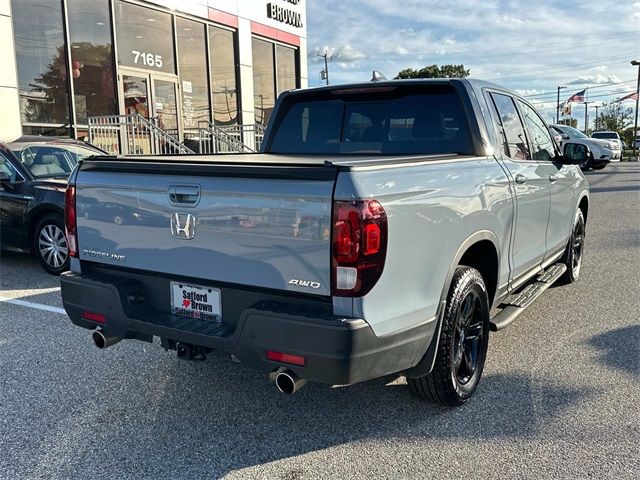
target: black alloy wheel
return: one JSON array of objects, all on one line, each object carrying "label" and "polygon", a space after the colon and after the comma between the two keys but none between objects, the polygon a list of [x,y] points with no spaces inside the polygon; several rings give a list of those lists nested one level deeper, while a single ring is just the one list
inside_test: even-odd
[{"label": "black alloy wheel", "polygon": [[575,217],[574,224],[565,252],[561,261],[566,265],[567,270],[559,282],[562,284],[568,284],[577,281],[580,275],[584,251],[586,229],[584,215],[582,210],[578,209]]},{"label": "black alloy wheel", "polygon": [[483,312],[480,298],[478,294],[475,290],[471,290],[462,301],[459,308],[456,323],[454,342],[454,369],[457,380],[460,385],[467,384],[473,377],[478,368],[483,334]]},{"label": "black alloy wheel", "polygon": [[431,372],[420,377],[407,376],[407,383],[413,395],[430,402],[446,406],[459,406],[468,400],[477,390],[483,370],[488,348],[489,330],[489,302],[486,287],[481,274],[474,268],[460,265],[456,270],[449,289],[439,335],[431,341],[437,342],[436,358]]}]

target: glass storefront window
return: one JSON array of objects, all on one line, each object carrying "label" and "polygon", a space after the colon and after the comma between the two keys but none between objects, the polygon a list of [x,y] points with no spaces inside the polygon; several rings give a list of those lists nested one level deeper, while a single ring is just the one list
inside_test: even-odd
[{"label": "glass storefront window", "polygon": [[278,95],[284,91],[295,89],[297,85],[296,78],[296,65],[295,50],[281,45],[276,45],[277,86],[277,93]]},{"label": "glass storefront window", "polygon": [[253,37],[252,41],[254,93],[255,122],[263,125],[267,124],[275,102],[274,48],[273,44]]},{"label": "glass storefront window", "polygon": [[68,23],[71,46],[71,76],[73,81],[76,119],[76,123],[87,125],[89,116],[112,115],[117,113],[114,84],[114,76],[112,58],[111,25],[108,0],[67,0]]},{"label": "glass storefront window", "polygon": [[234,38],[234,33],[225,29],[214,27],[209,27],[211,81],[214,123],[218,125],[229,125],[238,123],[238,95],[236,83],[236,64]]},{"label": "glass storefront window", "polygon": [[179,71],[182,101],[182,112],[183,126],[185,130],[198,128],[198,122],[209,120],[209,92],[208,88],[205,35],[205,25],[200,23],[179,17],[176,20],[178,47]]},{"label": "glass storefront window", "polygon": [[46,123],[65,124],[69,123],[68,106],[68,76],[66,57],[64,46],[64,35],[61,2],[57,0],[12,0],[13,21],[18,74],[21,117],[23,123]]},{"label": "glass storefront window", "polygon": [[175,73],[175,66],[173,38],[172,18],[170,14],[117,0],[115,7],[115,11],[118,64],[124,66],[135,67],[151,71],[157,71],[171,73]]}]

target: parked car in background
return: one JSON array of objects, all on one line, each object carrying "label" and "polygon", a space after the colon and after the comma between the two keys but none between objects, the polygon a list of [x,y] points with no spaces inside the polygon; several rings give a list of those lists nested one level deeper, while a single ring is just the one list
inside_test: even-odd
[{"label": "parked car in background", "polygon": [[69,268],[68,249],[65,236],[63,216],[64,208],[64,193],[69,175],[80,159],[105,152],[82,142],[68,139],[54,139],[38,137],[23,137],[8,144],[0,143],[0,249],[34,253],[45,270],[52,274],[59,274]]},{"label": "parked car in background", "polygon": [[580,168],[585,171],[590,169],[599,170],[605,168],[607,164],[613,161],[619,161],[621,156],[621,151],[616,143],[606,140],[594,139],[589,137],[580,131],[568,125],[555,124],[550,126],[551,134],[555,136],[560,135],[560,146],[564,148],[564,144],[568,142],[582,144],[586,146],[590,149],[591,153],[589,158],[585,163],[580,165]]},{"label": "parked car in background", "polygon": [[591,134],[591,138],[599,139],[604,140],[610,141],[614,146],[614,155],[617,159],[621,159],[622,153],[623,148],[624,150],[624,143],[618,133],[614,131],[596,131]]}]

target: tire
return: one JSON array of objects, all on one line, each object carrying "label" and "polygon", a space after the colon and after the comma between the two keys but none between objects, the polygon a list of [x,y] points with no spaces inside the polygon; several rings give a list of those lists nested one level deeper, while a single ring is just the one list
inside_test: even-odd
[{"label": "tire", "polygon": [[580,165],[579,166],[582,171],[588,171],[591,167],[592,169],[593,155],[594,154],[590,154],[589,159],[584,163]]},{"label": "tire", "polygon": [[581,267],[584,249],[585,229],[585,222],[582,210],[578,209],[575,218],[573,226],[569,240],[563,256],[561,262],[567,266],[567,270],[560,280],[560,284],[568,284],[573,283],[578,280],[581,271]]},{"label": "tire", "polygon": [[412,394],[424,400],[446,406],[459,406],[466,402],[475,392],[479,384],[487,354],[490,318],[487,291],[481,274],[474,268],[461,266],[456,269],[448,295],[439,338],[434,367],[430,373],[419,378],[407,378],[408,385]]},{"label": "tire", "polygon": [[605,165],[594,165],[593,167],[592,165],[593,170],[601,170],[605,168],[607,166]]},{"label": "tire", "polygon": [[37,224],[34,230],[33,247],[34,252],[44,270],[53,275],[58,275],[69,269],[69,262],[68,249],[66,240],[64,223],[61,215],[52,214],[48,214],[41,219]]}]

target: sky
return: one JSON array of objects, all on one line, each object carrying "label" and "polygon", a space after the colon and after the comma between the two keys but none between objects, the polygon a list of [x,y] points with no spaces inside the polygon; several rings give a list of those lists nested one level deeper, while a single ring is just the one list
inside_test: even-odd
[{"label": "sky", "polygon": [[[597,102],[588,106],[591,126],[595,117],[595,106],[618,98],[635,90],[638,68],[629,64],[632,59],[640,60],[640,0],[588,0],[584,1],[522,0],[439,0],[343,0],[339,2],[324,0],[307,0],[307,27],[309,86],[321,85],[320,72],[324,67],[322,55],[326,49],[331,56],[329,75],[331,84],[370,80],[373,70],[381,71],[389,80],[404,68],[420,68],[426,65],[462,64],[471,71],[471,77],[491,81],[513,90],[526,97],[550,123],[555,118],[557,86],[567,86],[561,92],[561,102],[588,86],[587,100]],[[583,128],[585,108],[583,104],[573,104],[572,116],[578,120],[579,128]],[[635,105],[629,100],[623,106],[631,108]]]}]

